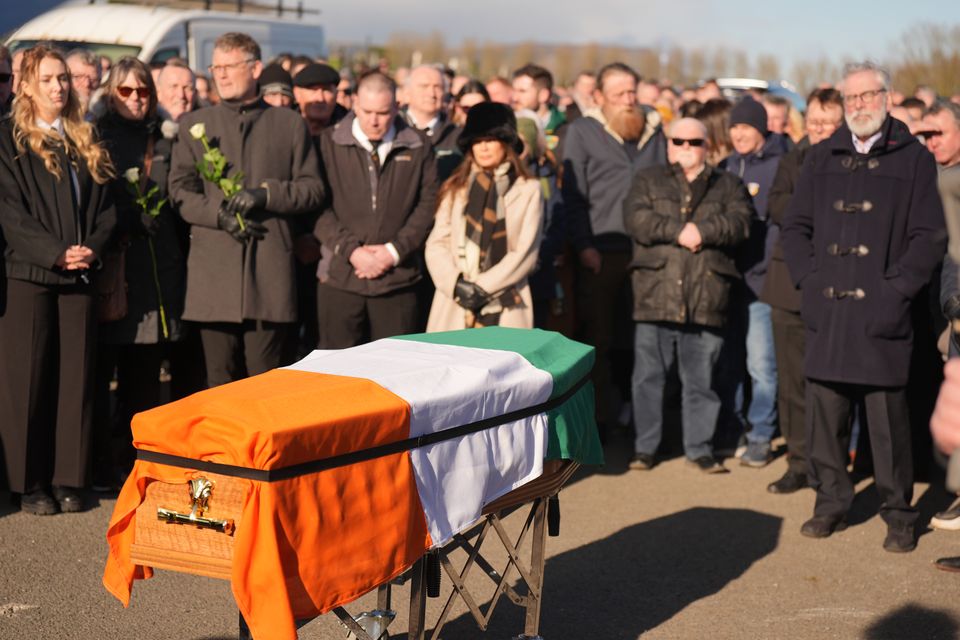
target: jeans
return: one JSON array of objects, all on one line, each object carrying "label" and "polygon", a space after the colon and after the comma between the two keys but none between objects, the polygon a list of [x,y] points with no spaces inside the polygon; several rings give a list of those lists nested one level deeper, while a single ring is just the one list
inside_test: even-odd
[{"label": "jeans", "polygon": [[[732,297],[719,375],[721,389],[720,394],[724,407],[722,421],[729,432],[732,422],[738,431],[747,430],[747,441],[753,443],[770,443],[777,427],[777,373],[770,305],[757,301],[749,294],[745,296],[741,294]],[[749,406],[747,402],[746,379],[748,375],[750,379]]]},{"label": "jeans", "polygon": [[713,375],[723,342],[720,332],[704,326],[639,322],[635,330],[635,357],[632,385],[635,437],[635,452],[654,455],[661,439],[663,424],[663,396],[667,374],[676,358],[682,389],[682,408],[683,444],[686,457],[691,460],[712,455],[712,441],[720,408],[720,400],[713,388]]}]

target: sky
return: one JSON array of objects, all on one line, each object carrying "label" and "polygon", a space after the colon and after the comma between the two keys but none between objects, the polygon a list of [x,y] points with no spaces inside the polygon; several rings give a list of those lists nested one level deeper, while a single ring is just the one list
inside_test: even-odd
[{"label": "sky", "polygon": [[781,69],[789,69],[796,61],[825,55],[838,63],[849,58],[870,57],[882,62],[894,59],[906,28],[919,23],[960,23],[960,11],[948,0],[873,0],[804,0],[797,2],[742,0],[668,0],[664,1],[582,0],[567,2],[560,0],[483,0],[479,1],[435,0],[305,0],[305,6],[320,9],[329,42],[384,42],[391,33],[401,31],[424,33],[440,30],[448,43],[456,44],[464,38],[510,42],[529,40],[551,43],[596,43],[626,46],[671,46],[711,49],[719,45],[746,50],[753,60],[757,54],[773,54],[781,60]]}]

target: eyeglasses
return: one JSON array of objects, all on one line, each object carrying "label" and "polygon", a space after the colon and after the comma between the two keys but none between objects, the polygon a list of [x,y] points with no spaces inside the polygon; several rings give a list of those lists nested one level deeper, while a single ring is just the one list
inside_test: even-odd
[{"label": "eyeglasses", "polygon": [[119,96],[125,99],[130,97],[134,92],[139,99],[148,99],[150,96],[150,89],[147,87],[140,87],[118,86],[116,90]]},{"label": "eyeglasses", "polygon": [[250,63],[255,60],[251,58],[239,62],[222,65],[211,65],[207,67],[211,74],[216,74],[225,73],[231,70],[238,69],[242,66]]},{"label": "eyeglasses", "polygon": [[0,84],[4,84],[8,82],[9,82],[12,77],[12,73],[0,73]]},{"label": "eyeglasses", "polygon": [[95,75],[78,73],[74,73],[70,75],[73,81],[83,81],[89,84],[96,84],[99,82],[99,78]]},{"label": "eyeglasses", "polygon": [[844,103],[848,106],[854,106],[858,101],[862,101],[865,105],[871,103],[880,95],[887,92],[886,88],[877,90],[866,91],[859,94],[852,94],[843,96]]},{"label": "eyeglasses", "polygon": [[934,138],[943,135],[943,131],[939,130],[923,130],[921,131],[916,131],[917,135],[922,135],[926,139]]},{"label": "eyeglasses", "polygon": [[705,144],[705,140],[701,138],[688,139],[680,138],[671,138],[671,143],[675,146],[682,147],[686,143],[693,147],[700,147]]}]

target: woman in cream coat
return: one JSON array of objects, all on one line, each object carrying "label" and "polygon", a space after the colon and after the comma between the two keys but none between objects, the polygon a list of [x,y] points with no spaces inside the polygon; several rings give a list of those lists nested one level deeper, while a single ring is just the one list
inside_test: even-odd
[{"label": "woman in cream coat", "polygon": [[436,288],[427,326],[429,332],[488,326],[533,328],[533,305],[527,278],[536,267],[543,215],[543,203],[539,182],[529,177],[518,155],[519,142],[514,114],[507,106],[486,101],[471,108],[458,143],[465,156],[463,163],[441,187],[435,223],[425,247],[426,264]]}]

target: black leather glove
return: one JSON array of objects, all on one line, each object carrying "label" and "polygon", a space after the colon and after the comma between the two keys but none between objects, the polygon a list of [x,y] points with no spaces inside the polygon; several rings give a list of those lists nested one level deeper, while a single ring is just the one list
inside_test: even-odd
[{"label": "black leather glove", "polygon": [[244,242],[250,238],[261,240],[263,239],[267,230],[263,224],[245,217],[229,212],[225,203],[221,205],[218,214],[218,227],[223,230],[229,233],[239,242]]},{"label": "black leather glove", "polygon": [[159,220],[159,216],[154,216],[147,213],[141,212],[140,217],[141,224],[145,234],[150,237],[155,237],[159,229],[160,224]]},{"label": "black leather glove", "polygon": [[225,204],[225,209],[230,213],[244,217],[251,211],[255,209],[263,209],[267,202],[267,190],[264,188],[257,188],[253,189],[245,189],[235,194],[228,199]]},{"label": "black leather glove", "polygon": [[461,274],[455,284],[454,295],[454,300],[462,307],[473,312],[477,312],[487,304],[490,298],[489,294],[476,284],[465,280]]}]

